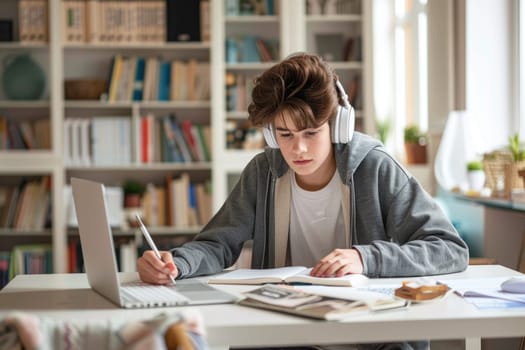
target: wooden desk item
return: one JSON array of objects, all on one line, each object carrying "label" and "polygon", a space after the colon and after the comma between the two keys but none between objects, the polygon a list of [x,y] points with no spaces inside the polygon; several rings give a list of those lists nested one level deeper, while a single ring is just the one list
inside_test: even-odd
[{"label": "wooden desk item", "polygon": [[404,299],[418,301],[425,300],[429,300],[441,297],[447,293],[450,288],[446,285],[425,285],[414,287],[410,285],[414,282],[407,281],[403,281],[401,286],[394,291],[396,296]]}]

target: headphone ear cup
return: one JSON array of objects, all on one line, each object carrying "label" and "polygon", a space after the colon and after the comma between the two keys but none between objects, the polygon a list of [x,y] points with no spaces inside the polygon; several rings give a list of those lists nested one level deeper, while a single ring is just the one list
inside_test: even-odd
[{"label": "headphone ear cup", "polygon": [[268,124],[262,128],[263,135],[265,140],[267,144],[270,148],[278,149],[279,148],[272,125]]},{"label": "headphone ear cup", "polygon": [[347,143],[351,141],[354,132],[355,124],[355,113],[354,108],[349,104],[348,97],[341,83],[336,79],[336,86],[340,93],[344,102],[344,106],[338,106],[337,112],[331,126],[332,126],[331,134],[333,143]]},{"label": "headphone ear cup", "polygon": [[337,112],[334,118],[331,123],[331,139],[333,143],[347,143],[351,141],[354,132],[355,124],[355,113],[353,107],[338,106]]},{"label": "headphone ear cup", "polygon": [[355,112],[352,106],[348,107],[341,107],[340,124],[339,137],[340,143],[347,143],[351,141],[354,132],[355,124]]}]

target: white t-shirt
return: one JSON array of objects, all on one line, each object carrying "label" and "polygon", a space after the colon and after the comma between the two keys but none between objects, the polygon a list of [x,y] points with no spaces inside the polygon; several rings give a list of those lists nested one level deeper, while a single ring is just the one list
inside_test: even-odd
[{"label": "white t-shirt", "polygon": [[336,170],[330,182],[323,188],[317,191],[307,191],[299,187],[293,174],[291,182],[290,235],[290,248],[292,265],[311,267],[315,266],[319,260],[336,248],[346,248],[344,219],[342,209],[341,181]]}]

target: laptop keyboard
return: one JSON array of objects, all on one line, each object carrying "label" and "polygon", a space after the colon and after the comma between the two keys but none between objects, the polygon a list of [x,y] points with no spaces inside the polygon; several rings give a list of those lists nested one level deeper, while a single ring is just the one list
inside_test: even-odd
[{"label": "laptop keyboard", "polygon": [[171,287],[146,284],[141,282],[124,283],[121,287],[121,293],[123,301],[125,307],[146,307],[184,305],[189,303],[189,299],[184,296],[175,290],[175,286]]}]

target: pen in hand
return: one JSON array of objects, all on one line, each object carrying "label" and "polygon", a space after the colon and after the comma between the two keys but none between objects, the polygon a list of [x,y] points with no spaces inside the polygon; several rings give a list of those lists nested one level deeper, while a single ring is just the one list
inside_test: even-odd
[{"label": "pen in hand", "polygon": [[[147,229],[143,223],[139,215],[140,214],[136,214],[136,218],[139,224],[140,231],[141,231],[151,249],[152,249],[158,259],[162,261],[162,258],[159,251],[156,246],[152,238]],[[176,284],[174,277],[170,275],[168,275],[171,280],[173,284]]]}]

